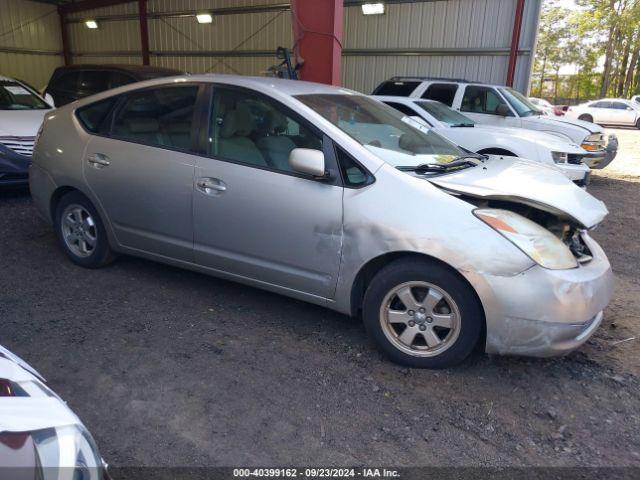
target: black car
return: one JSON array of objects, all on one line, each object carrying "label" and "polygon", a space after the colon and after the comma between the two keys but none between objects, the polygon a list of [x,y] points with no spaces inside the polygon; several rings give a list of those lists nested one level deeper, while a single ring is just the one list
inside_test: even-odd
[{"label": "black car", "polygon": [[76,100],[110,89],[136,82],[157,78],[185,74],[183,71],[167,68],[137,65],[95,65],[85,64],[60,67],[55,70],[43,94],[51,94],[57,108]]}]

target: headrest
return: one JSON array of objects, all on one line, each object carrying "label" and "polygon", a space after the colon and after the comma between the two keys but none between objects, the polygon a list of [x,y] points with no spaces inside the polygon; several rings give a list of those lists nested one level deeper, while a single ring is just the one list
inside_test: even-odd
[{"label": "headrest", "polygon": [[281,113],[277,111],[269,111],[269,117],[268,121],[269,123],[268,128],[270,132],[279,133],[286,131],[288,124],[288,120],[286,116]]},{"label": "headrest", "polygon": [[236,136],[248,136],[255,128],[255,122],[248,107],[245,103],[239,102],[235,109],[227,112],[224,117],[220,134],[221,138],[228,138]]},{"label": "headrest", "polygon": [[159,131],[159,124],[157,119],[153,118],[133,118],[125,121],[128,129],[131,133],[155,133]]}]

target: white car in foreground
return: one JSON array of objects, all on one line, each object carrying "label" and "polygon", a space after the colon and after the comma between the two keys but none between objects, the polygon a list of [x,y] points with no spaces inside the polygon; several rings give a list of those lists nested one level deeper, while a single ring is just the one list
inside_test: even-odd
[{"label": "white car in foreground", "polygon": [[80,420],[59,397],[46,386],[41,375],[21,359],[0,345],[0,478],[15,479],[65,479],[106,480],[110,478],[93,439]]},{"label": "white car in foreground", "polygon": [[566,113],[566,117],[592,122],[597,124],[610,125],[633,126],[640,129],[640,104],[633,100],[619,99],[602,99],[584,103],[576,106],[569,107]]},{"label": "white car in foreground", "polygon": [[470,151],[483,154],[519,157],[558,167],[567,177],[581,186],[588,184],[590,168],[582,162],[585,151],[577,145],[556,136],[538,131],[478,124],[473,120],[439,102],[410,97],[374,96],[374,97],[408,116],[418,119],[438,133],[454,143]]}]

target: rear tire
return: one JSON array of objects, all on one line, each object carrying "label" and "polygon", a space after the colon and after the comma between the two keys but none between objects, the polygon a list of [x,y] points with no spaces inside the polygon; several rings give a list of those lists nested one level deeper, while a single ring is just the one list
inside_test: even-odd
[{"label": "rear tire", "polygon": [[115,259],[108,242],[108,238],[102,221],[97,211],[89,199],[77,191],[65,194],[59,201],[55,209],[54,224],[57,237],[60,245],[72,262],[86,268],[97,268],[107,265]]},{"label": "rear tire", "polygon": [[401,259],[391,263],[377,273],[367,288],[363,302],[363,319],[368,335],[387,356],[396,363],[419,368],[441,368],[450,367],[460,363],[470,355],[478,343],[484,324],[483,310],[473,290],[458,274],[436,262],[411,259]]},{"label": "rear tire", "polygon": [[578,117],[579,120],[581,120],[589,122],[594,123],[593,117],[591,115],[587,114],[583,114]]},{"label": "rear tire", "polygon": [[640,129],[640,117],[636,122],[635,126],[636,126],[637,129]]}]

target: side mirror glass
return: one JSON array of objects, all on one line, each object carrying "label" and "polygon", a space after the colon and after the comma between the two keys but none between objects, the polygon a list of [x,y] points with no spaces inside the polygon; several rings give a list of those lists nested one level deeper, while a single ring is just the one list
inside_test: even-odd
[{"label": "side mirror glass", "polygon": [[313,149],[295,148],[290,152],[289,159],[289,166],[295,171],[299,173],[310,175],[314,177],[325,177],[325,159],[322,151]]},{"label": "side mirror glass", "polygon": [[505,104],[500,104],[496,109],[496,113],[501,116],[505,117],[507,116],[511,116],[511,111],[509,107]]},{"label": "side mirror glass", "polygon": [[53,98],[51,94],[47,93],[44,95],[44,99],[46,103],[55,108],[55,103]]}]

